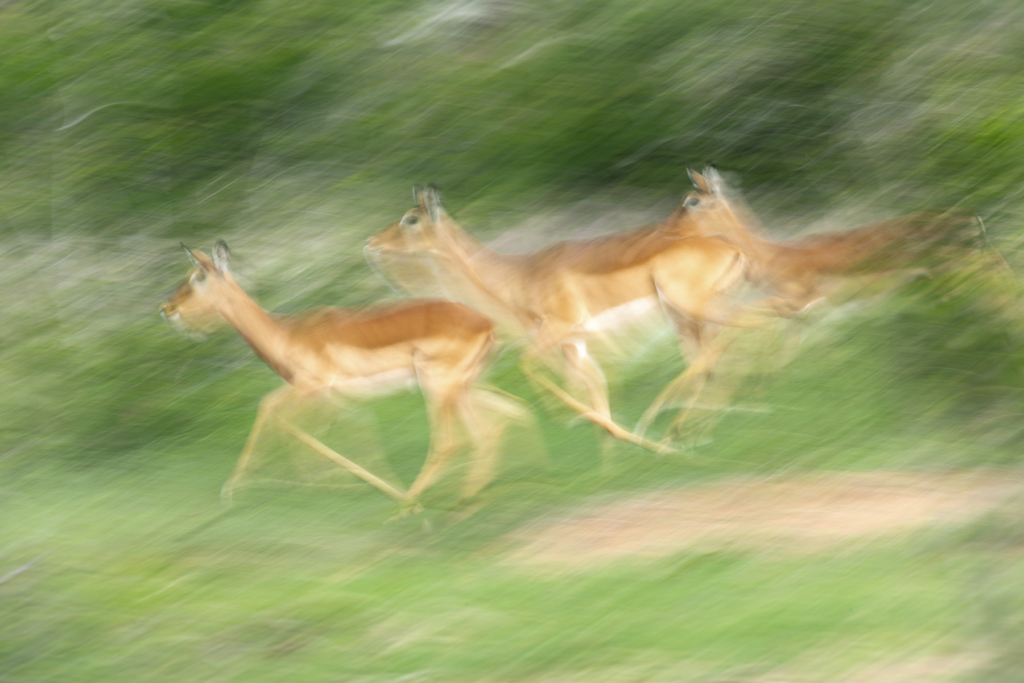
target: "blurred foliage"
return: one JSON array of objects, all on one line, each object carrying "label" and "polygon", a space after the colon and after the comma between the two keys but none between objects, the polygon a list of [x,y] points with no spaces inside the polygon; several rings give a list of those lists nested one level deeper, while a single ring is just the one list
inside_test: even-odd
[{"label": "blurred foliage", "polygon": [[175,234],[232,221],[246,198],[279,174],[314,169],[321,182],[338,185],[355,176],[438,182],[461,198],[504,189],[513,196],[626,183],[678,194],[685,184],[684,165],[713,160],[786,209],[817,210],[864,191],[879,192],[889,204],[965,204],[987,216],[1017,209],[1022,145],[1021,6],[1009,1],[902,3],[862,1],[826,6],[811,1],[717,2],[697,6],[662,0],[596,3],[469,0],[418,3],[374,2],[225,2],[203,1],[52,3],[24,0],[6,4],[1,32],[5,66],[0,86],[4,120],[3,215],[7,226],[33,230],[43,222],[100,232],[128,232],[156,221]]}]

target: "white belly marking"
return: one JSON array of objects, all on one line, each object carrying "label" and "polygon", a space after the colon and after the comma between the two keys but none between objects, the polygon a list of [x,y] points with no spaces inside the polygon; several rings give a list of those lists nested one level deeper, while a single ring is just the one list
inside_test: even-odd
[{"label": "white belly marking", "polygon": [[416,376],[413,368],[399,368],[365,376],[336,378],[331,383],[331,388],[340,393],[351,396],[381,396],[412,388],[416,383]]},{"label": "white belly marking", "polygon": [[583,326],[584,330],[591,332],[595,332],[607,330],[614,330],[624,323],[645,316],[658,308],[658,301],[657,297],[652,296],[634,300],[606,310],[588,320]]}]

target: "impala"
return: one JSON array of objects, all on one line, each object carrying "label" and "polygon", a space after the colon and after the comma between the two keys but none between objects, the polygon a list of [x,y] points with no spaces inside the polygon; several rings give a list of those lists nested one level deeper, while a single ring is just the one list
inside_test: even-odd
[{"label": "impala", "polygon": [[[261,308],[243,291],[230,272],[228,246],[218,240],[212,257],[184,247],[193,264],[185,282],[160,309],[165,318],[183,329],[209,329],[215,321],[225,321],[237,331],[261,359],[286,381],[286,385],[263,397],[244,448],[222,493],[228,499],[241,479],[265,422],[273,416],[283,429],[315,451],[332,460],[408,508],[416,504],[421,493],[434,481],[454,449],[453,420],[462,423],[476,448],[475,457],[463,491],[468,498],[485,486],[493,468],[495,431],[483,429],[474,408],[479,404],[514,417],[520,409],[492,392],[475,385],[495,344],[494,326],[486,317],[459,303],[443,300],[407,300],[361,309],[323,307],[293,315],[272,315]],[[431,445],[423,467],[407,492],[381,479],[276,414],[285,402],[335,393],[355,398],[392,392],[418,385],[425,398],[431,430]]]},{"label": "impala", "polygon": [[[897,273],[917,274],[940,261],[959,263],[986,244],[984,226],[977,217],[956,212],[934,213],[922,212],[876,222],[847,230],[803,235],[787,243],[778,243],[767,239],[753,226],[757,223],[742,212],[738,204],[727,200],[728,191],[722,178],[713,166],[701,173],[689,172],[697,190],[695,197],[712,199],[722,212],[730,212],[734,220],[717,220],[713,225],[722,229],[722,236],[740,247],[750,262],[749,279],[772,294],[764,303],[780,317],[795,317],[826,300],[832,286],[849,278],[866,275],[874,277]],[[637,425],[636,433],[642,434],[668,400],[677,393],[674,387],[668,387],[650,405]],[[986,256],[986,263],[1008,278],[1016,289],[1016,279],[1004,258],[997,252]]]},{"label": "impala", "polygon": [[[936,258],[958,260],[985,244],[984,227],[976,216],[956,212],[934,213],[919,212],[846,230],[802,235],[786,243],[770,241],[751,228],[752,220],[737,220],[722,224],[729,229],[728,238],[741,247],[751,262],[750,278],[776,295],[768,302],[780,315],[791,316],[799,314],[824,299],[830,281],[868,274],[885,274],[900,271],[920,271],[935,262]],[[727,207],[725,183],[713,166],[700,174],[691,171],[690,175],[701,194],[713,197]],[[1000,255],[996,259],[1000,268],[1006,268],[1005,260]]]},{"label": "impala", "polygon": [[[365,252],[372,261],[388,253],[419,253],[432,255],[447,266],[448,277],[470,285],[482,296],[514,316],[530,343],[521,363],[525,374],[582,416],[615,437],[659,452],[668,449],[623,429],[611,416],[607,386],[601,368],[588,352],[588,341],[598,334],[613,332],[631,319],[661,311],[673,325],[681,345],[693,345],[696,351],[688,368],[670,383],[673,393],[696,379],[698,383],[691,406],[722,349],[713,339],[721,325],[744,325],[728,297],[744,284],[749,261],[740,247],[711,234],[740,232],[740,227],[715,227],[718,222],[739,219],[714,196],[688,196],[671,216],[660,222],[593,239],[560,242],[532,253],[513,255],[494,252],[471,237],[442,208],[435,188],[414,191],[417,206],[407,211],[401,219],[368,241]],[[561,351],[569,377],[584,385],[588,403],[582,402],[533,367],[535,360],[555,348]]]}]

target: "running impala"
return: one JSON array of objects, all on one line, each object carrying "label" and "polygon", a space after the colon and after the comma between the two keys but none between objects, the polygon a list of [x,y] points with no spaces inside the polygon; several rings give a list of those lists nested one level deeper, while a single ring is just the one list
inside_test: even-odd
[{"label": "running impala", "polygon": [[[361,309],[323,307],[293,315],[273,315],[260,308],[242,289],[230,273],[228,246],[218,240],[212,257],[184,247],[193,264],[184,283],[161,308],[164,317],[179,327],[209,329],[215,321],[226,322],[238,332],[260,358],[287,382],[262,399],[248,439],[222,494],[229,499],[241,479],[265,422],[272,417],[298,440],[401,503],[406,510],[416,506],[420,494],[434,481],[454,449],[453,421],[461,422],[475,445],[475,456],[463,493],[470,498],[487,483],[493,468],[495,431],[482,427],[474,408],[480,405],[516,418],[522,410],[505,399],[475,384],[484,368],[496,340],[493,325],[485,316],[459,303],[443,300],[407,300]],[[431,445],[423,467],[407,492],[385,481],[320,442],[276,413],[284,403],[336,393],[354,398],[403,390],[418,384],[425,398],[431,430]]]},{"label": "running impala", "polygon": [[[516,255],[493,252],[469,235],[442,208],[435,188],[414,191],[417,206],[406,212],[401,219],[368,241],[365,251],[372,262],[387,253],[428,253],[445,264],[448,277],[465,284],[516,318],[530,344],[521,366],[528,376],[582,416],[615,437],[660,452],[668,449],[622,428],[611,416],[607,386],[602,370],[588,352],[588,339],[614,331],[633,318],[660,311],[673,326],[681,345],[695,351],[689,367],[669,383],[662,395],[674,394],[689,383],[697,381],[691,406],[723,348],[713,339],[722,325],[748,326],[754,323],[743,318],[729,298],[745,285],[749,261],[740,246],[714,235],[744,234],[740,226],[722,225],[740,218],[714,195],[691,193],[671,216],[660,222],[592,239],[559,242],[532,253]],[[551,349],[559,349],[566,362],[567,378],[580,382],[586,388],[587,402],[580,401],[534,367],[536,360]]]}]

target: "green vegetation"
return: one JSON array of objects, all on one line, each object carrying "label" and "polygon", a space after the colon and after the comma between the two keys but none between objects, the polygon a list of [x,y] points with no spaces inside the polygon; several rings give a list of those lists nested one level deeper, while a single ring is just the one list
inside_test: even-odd
[{"label": "green vegetation", "polygon": [[[437,182],[454,217],[485,240],[515,228],[546,241],[588,228],[602,215],[661,217],[688,187],[684,166],[713,161],[729,174],[773,234],[843,227],[925,208],[960,206],[983,216],[991,240],[1018,266],[1024,213],[1024,23],[1020,3],[740,2],[397,2],[145,0],[53,3],[14,0],[0,7],[0,379],[0,613],[0,679],[13,681],[262,680],[444,681],[837,680],[884,660],[976,655],[983,663],[969,681],[1018,679],[1024,580],[1017,558],[1024,528],[1011,509],[964,525],[867,542],[835,552],[683,551],[643,565],[608,565],[579,575],[543,574],[506,562],[506,534],[586,501],[737,477],[823,470],[1021,468],[1024,324],[999,273],[946,273],[913,282],[895,296],[814,314],[793,362],[778,370],[778,334],[750,335],[721,370],[740,410],[724,413],[709,444],[663,459],[604,439],[534,393],[517,370],[514,349],[501,355],[488,380],[535,405],[539,432],[515,431],[483,509],[469,516],[455,506],[456,471],[428,493],[424,514],[390,523],[391,502],[271,433],[235,506],[224,509],[218,498],[263,395],[280,383],[235,335],[219,334],[198,342],[173,333],[156,312],[188,268],[177,242],[204,249],[225,237],[244,286],[270,310],[293,311],[320,304],[358,305],[395,295],[363,262],[361,244],[407,210],[413,183]],[[408,484],[420,465],[428,438],[421,400],[409,394],[343,413],[326,408],[309,418],[327,442]],[[632,425],[668,376],[684,366],[667,334],[609,371],[615,414]]]}]

